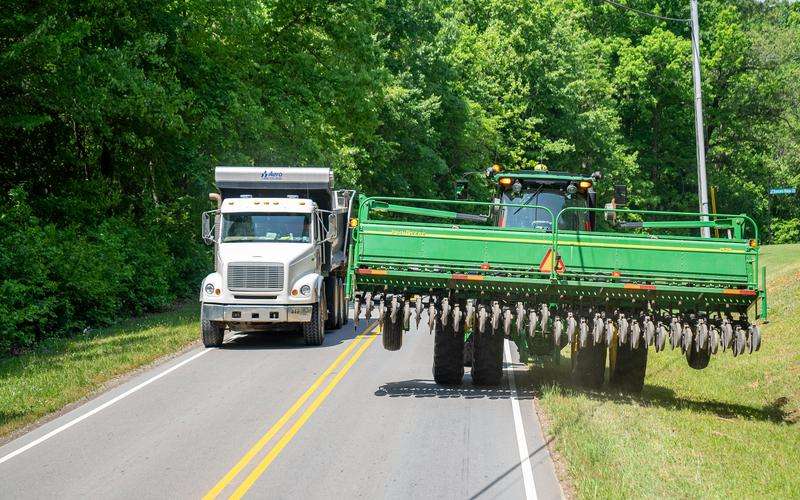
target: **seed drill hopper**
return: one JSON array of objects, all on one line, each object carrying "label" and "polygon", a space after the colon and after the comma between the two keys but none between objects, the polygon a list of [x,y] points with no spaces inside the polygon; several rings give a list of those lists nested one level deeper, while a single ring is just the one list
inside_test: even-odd
[{"label": "seed drill hopper", "polygon": [[[424,328],[436,334],[433,370],[437,383],[460,384],[465,364],[471,364],[474,384],[498,384],[502,373],[502,342],[505,337],[515,341],[523,360],[544,358],[568,346],[572,352],[572,371],[577,381],[590,386],[602,385],[608,352],[611,384],[634,392],[642,389],[648,350],[682,349],[691,368],[705,368],[712,356],[730,350],[733,356],[758,350],[762,339],[755,319],[767,319],[765,269],[759,269],[758,227],[746,215],[714,215],[705,221],[699,214],[625,209],[626,189],[617,185],[612,203],[598,209],[594,187],[601,175],[579,175],[538,170],[506,173],[490,169],[486,173],[497,194],[492,202],[373,197],[361,198],[357,219],[350,221],[354,229],[347,280],[348,294],[355,299],[356,314],[382,321],[384,348],[400,350],[404,330]],[[691,234],[701,227],[711,227],[715,237],[705,239]]]}]

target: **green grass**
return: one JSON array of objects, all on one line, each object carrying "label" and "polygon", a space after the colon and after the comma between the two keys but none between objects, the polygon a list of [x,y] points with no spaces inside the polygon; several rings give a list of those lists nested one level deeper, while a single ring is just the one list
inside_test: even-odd
[{"label": "green grass", "polygon": [[150,315],[144,318],[126,321],[117,326],[103,329],[69,339],[51,339],[44,342],[33,351],[17,357],[0,359],[0,438],[14,431],[95,392],[111,380],[177,351],[198,339],[198,305],[192,304],[179,307],[176,311]]},{"label": "green grass", "polygon": [[650,352],[645,388],[641,396],[634,398],[607,392],[582,391],[569,385],[565,371],[569,365],[568,359],[555,369],[533,368],[542,385],[541,405],[548,417],[555,447],[565,462],[572,490],[581,498],[701,497],[708,498],[800,497],[800,337],[797,326],[800,309],[800,244],[763,247],[763,262],[768,268],[768,293],[771,323],[763,327],[763,345],[758,353],[733,358],[730,351],[714,357],[707,369],[699,371],[690,369],[679,351],[659,353]]}]

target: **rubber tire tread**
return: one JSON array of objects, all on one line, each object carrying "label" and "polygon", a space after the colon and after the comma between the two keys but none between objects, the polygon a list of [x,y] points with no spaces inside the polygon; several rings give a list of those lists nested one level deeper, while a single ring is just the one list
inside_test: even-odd
[{"label": "rubber tire tread", "polygon": [[434,380],[438,385],[461,385],[464,374],[463,360],[464,342],[464,338],[463,333],[456,334],[453,330],[452,322],[448,322],[447,326],[442,325],[440,319],[436,319],[434,341],[434,348],[433,365],[432,369]]},{"label": "rubber tire tread", "polygon": [[473,335],[473,359],[471,375],[474,384],[481,386],[496,386],[500,384],[502,379],[503,357],[503,347],[504,337],[499,328],[493,332],[489,324],[483,334],[478,333]]},{"label": "rubber tire tread", "polygon": [[589,345],[579,349],[576,353],[576,359],[573,364],[571,377],[573,382],[580,386],[595,389],[599,389],[603,386],[605,372],[606,350],[605,346],[602,342],[595,345]]},{"label": "rubber tire tread", "polygon": [[474,350],[474,336],[475,334],[474,331],[464,343],[463,354],[463,365],[466,367],[471,367],[473,362]]},{"label": "rubber tire tread", "polygon": [[343,278],[339,278],[340,308],[341,308],[339,328],[340,328],[348,324],[349,320],[349,305],[346,299],[345,290],[345,284]]},{"label": "rubber tire tread", "polygon": [[696,370],[700,370],[705,368],[710,364],[711,355],[708,349],[702,349],[699,351],[693,348],[687,351],[686,356],[687,362],[690,367]]},{"label": "rubber tire tread", "polygon": [[[313,346],[319,346],[324,342],[325,332],[325,324],[321,317],[321,307],[326,305],[319,302],[312,305],[312,310],[311,321],[302,324],[303,336],[306,345]],[[320,298],[324,300],[325,294],[323,289],[323,294],[320,294]]]},{"label": "rubber tire tread", "polygon": [[326,305],[328,308],[328,314],[325,323],[325,330],[334,330],[338,328],[338,312],[337,308],[338,304],[337,295],[337,281],[335,276],[329,276],[325,281]]},{"label": "rubber tire tread", "polygon": [[386,308],[382,320],[383,324],[382,333],[382,341],[384,349],[388,351],[397,351],[401,349],[402,345],[402,336],[403,332],[402,327],[402,323],[401,310],[397,316],[398,321],[394,325],[391,321],[391,313],[390,308]]},{"label": "rubber tire tread", "polygon": [[617,347],[616,360],[614,370],[610,373],[609,382],[609,386],[614,388],[620,391],[632,394],[639,394],[643,391],[648,353],[647,345],[640,344],[638,348],[633,349],[627,344]]},{"label": "rubber tire tread", "polygon": [[204,346],[208,348],[213,347],[220,347],[223,345],[225,328],[221,325],[217,325],[203,317],[201,312],[201,336]]}]

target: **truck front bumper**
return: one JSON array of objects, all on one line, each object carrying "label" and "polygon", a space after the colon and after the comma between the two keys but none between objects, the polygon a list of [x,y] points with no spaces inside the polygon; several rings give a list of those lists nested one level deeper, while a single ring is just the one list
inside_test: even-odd
[{"label": "truck front bumper", "polygon": [[311,321],[312,311],[312,305],[249,305],[227,304],[216,304],[202,303],[202,315],[206,320],[230,323],[274,323],[307,322]]}]

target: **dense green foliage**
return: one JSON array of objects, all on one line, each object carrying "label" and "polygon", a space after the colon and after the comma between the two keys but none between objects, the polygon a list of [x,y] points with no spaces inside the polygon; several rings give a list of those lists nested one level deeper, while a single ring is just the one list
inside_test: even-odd
[{"label": "dense green foliage", "polygon": [[[160,307],[194,289],[210,261],[198,238],[198,215],[205,207],[215,164],[321,164],[334,166],[339,183],[374,193],[426,196],[450,195],[455,178],[495,161],[516,169],[540,162],[562,170],[603,171],[609,181],[629,184],[636,207],[695,210],[696,186],[689,34],[687,24],[653,19],[594,0],[425,0],[273,1],[53,0],[35,3],[8,0],[0,17],[0,190],[7,196],[0,212],[0,351],[29,345],[37,339]],[[719,212],[749,212],[766,230],[766,237],[789,242],[800,237],[800,209],[794,199],[779,199],[769,207],[768,187],[800,184],[800,11],[797,2],[702,0],[701,7],[707,151],[711,184],[719,186]],[[688,18],[688,0],[630,0],[639,9],[678,18]]]}]

